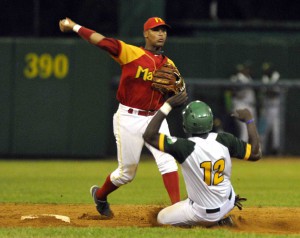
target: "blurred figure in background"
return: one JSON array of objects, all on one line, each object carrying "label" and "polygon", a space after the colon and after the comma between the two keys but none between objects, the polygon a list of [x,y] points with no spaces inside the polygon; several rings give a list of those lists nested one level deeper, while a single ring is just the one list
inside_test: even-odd
[{"label": "blurred figure in background", "polygon": [[[250,86],[243,87],[233,87],[232,92],[232,111],[236,111],[237,109],[241,109],[248,108],[254,118],[257,118],[256,107],[256,97],[254,89]],[[252,75],[252,64],[249,60],[244,63],[236,65],[236,73],[231,76],[230,80],[235,83],[240,84],[248,84],[253,82]],[[236,124],[238,132],[238,137],[246,142],[248,140],[247,129],[244,123],[236,120]]]},{"label": "blurred figure in background", "polygon": [[259,126],[259,130],[262,146],[263,153],[275,155],[278,154],[280,145],[280,88],[277,83],[279,80],[280,76],[279,72],[274,69],[272,63],[266,62],[262,64],[262,82],[267,85],[267,87],[263,87],[260,93],[261,102],[260,115]]}]

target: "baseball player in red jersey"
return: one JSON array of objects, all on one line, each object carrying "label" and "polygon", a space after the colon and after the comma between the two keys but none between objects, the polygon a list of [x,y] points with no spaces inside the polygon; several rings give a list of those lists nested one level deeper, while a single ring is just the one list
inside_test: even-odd
[{"label": "baseball player in red jersey", "polygon": [[[160,17],[152,17],[145,22],[143,34],[145,39],[145,47],[139,47],[127,44],[120,40],[112,38],[108,38],[92,30],[79,25],[67,17],[59,22],[59,27],[62,32],[67,32],[74,31],[85,40],[94,45],[108,52],[115,61],[120,64],[122,71],[119,86],[117,92],[117,98],[119,102],[119,107],[113,118],[113,128],[117,146],[118,168],[107,176],[106,180],[101,188],[95,185],[91,187],[91,193],[94,199],[98,212],[102,215],[109,217],[113,215],[106,197],[112,192],[121,186],[130,182],[134,179],[137,169],[142,149],[144,145],[148,148],[153,155],[163,179],[164,184],[170,198],[172,205],[180,200],[179,181],[176,162],[172,156],[158,150],[144,141],[143,134],[148,124],[157,111],[163,104],[165,100],[163,95],[158,91],[151,89],[153,71],[159,68],[166,63],[174,64],[172,60],[162,54],[161,50],[165,43],[169,26]],[[165,119],[160,128],[160,132],[169,135],[169,128]]]},{"label": "baseball player in red jersey", "polygon": [[182,105],[187,99],[187,93],[183,92],[167,99],[167,100],[153,118],[145,131],[144,136],[145,141],[154,146],[162,151],[172,154],[180,164],[186,187],[188,198],[182,201],[165,208],[158,213],[157,219],[159,224],[180,225],[200,225],[204,226],[223,225],[233,226],[233,222],[230,216],[225,217],[236,205],[240,209],[242,209],[241,201],[246,200],[235,195],[234,189],[231,183],[231,170],[232,166],[231,157],[252,161],[258,161],[261,157],[261,150],[259,142],[259,137],[253,117],[248,109],[240,109],[235,111],[233,115],[235,117],[246,125],[249,139],[247,143],[230,134],[225,132],[219,133],[211,132],[213,127],[213,115],[210,107],[205,103],[201,101],[196,101],[190,102],[182,112],[183,126],[184,131],[188,134],[188,138],[183,138],[171,137],[159,132],[159,127],[168,114],[174,107]]}]

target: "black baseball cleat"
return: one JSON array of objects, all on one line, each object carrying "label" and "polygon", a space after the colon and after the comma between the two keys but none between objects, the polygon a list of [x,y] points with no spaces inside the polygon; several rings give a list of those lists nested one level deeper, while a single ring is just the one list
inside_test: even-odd
[{"label": "black baseball cleat", "polygon": [[99,188],[97,185],[93,185],[90,189],[90,192],[93,198],[96,205],[96,208],[97,210],[100,214],[109,218],[112,218],[113,216],[113,214],[110,208],[110,206],[108,202],[106,201],[102,201],[97,199],[96,194],[96,193]]},{"label": "black baseball cleat", "polygon": [[218,225],[221,226],[233,227],[234,225],[234,224],[233,220],[231,216],[229,216],[227,217],[222,219],[218,221]]}]

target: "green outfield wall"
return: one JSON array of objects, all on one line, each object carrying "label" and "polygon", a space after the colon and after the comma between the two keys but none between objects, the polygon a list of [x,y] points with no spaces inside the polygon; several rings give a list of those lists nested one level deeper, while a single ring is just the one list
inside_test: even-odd
[{"label": "green outfield wall", "polygon": [[[115,76],[120,74],[120,70],[117,64],[104,52],[77,38],[46,39],[10,38],[1,38],[0,43],[0,68],[1,72],[0,103],[1,122],[0,127],[0,157],[38,156],[51,157],[100,157],[115,154],[115,148],[114,139],[112,131],[112,116],[117,107],[117,102],[115,98],[116,86],[112,83]],[[290,33],[257,34],[251,33],[230,34],[220,33],[205,33],[201,37],[189,38],[169,38],[164,52],[174,60],[184,77],[189,78],[223,78],[227,80],[234,70],[236,64],[248,60],[253,61],[256,77],[260,77],[260,67],[263,61],[272,61],[281,74],[282,78],[295,79],[300,79],[300,34]],[[299,131],[300,111],[299,89],[291,89],[288,94],[286,111],[288,122],[286,126],[286,134],[288,142],[285,148],[285,154],[300,154],[298,147],[300,141],[299,137],[295,131]],[[213,104],[217,113],[223,113],[224,103],[224,90],[212,90],[198,89],[197,97],[203,97],[209,101],[213,99]],[[143,45],[143,38],[129,39],[121,39],[133,44]],[[177,123],[170,122],[171,130],[179,134],[173,126]]]}]

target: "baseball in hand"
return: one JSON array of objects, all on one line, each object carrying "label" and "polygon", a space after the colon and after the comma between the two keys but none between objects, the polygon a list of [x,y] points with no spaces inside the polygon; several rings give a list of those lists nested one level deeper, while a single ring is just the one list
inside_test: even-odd
[{"label": "baseball in hand", "polygon": [[68,20],[64,20],[64,25],[68,25],[70,22]]}]

